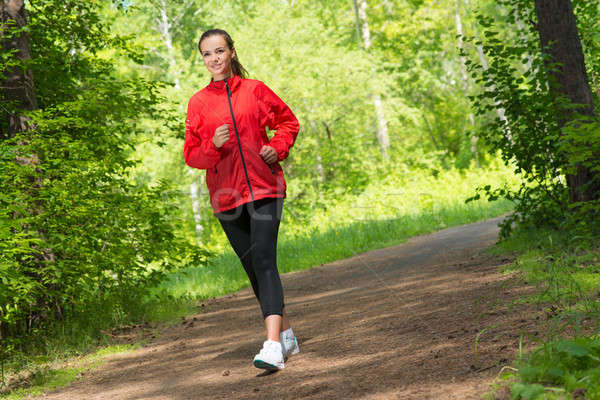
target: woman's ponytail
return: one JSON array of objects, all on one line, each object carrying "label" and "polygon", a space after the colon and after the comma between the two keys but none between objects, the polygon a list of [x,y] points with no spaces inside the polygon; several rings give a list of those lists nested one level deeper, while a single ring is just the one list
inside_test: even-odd
[{"label": "woman's ponytail", "polygon": [[236,57],[232,59],[232,71],[234,75],[237,75],[243,78],[247,78],[248,74],[246,70],[238,60],[236,54]]}]

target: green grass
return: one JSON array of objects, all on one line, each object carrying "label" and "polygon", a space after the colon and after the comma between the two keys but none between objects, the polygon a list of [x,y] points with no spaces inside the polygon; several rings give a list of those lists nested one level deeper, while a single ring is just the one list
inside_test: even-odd
[{"label": "green grass", "polygon": [[[10,359],[2,359],[3,350],[0,346],[0,364],[3,374],[0,378],[0,399],[22,399],[68,385],[82,373],[100,365],[105,355],[126,351],[141,346],[141,342],[128,345],[115,345],[112,337],[109,333],[114,327],[127,325],[143,321],[150,323],[159,322],[163,325],[179,322],[181,316],[190,314],[196,311],[193,302],[186,298],[172,298],[162,293],[159,297],[150,299],[143,304],[133,305],[135,313],[120,316],[103,314],[101,308],[91,309],[85,316],[76,316],[64,321],[56,322],[44,331],[43,341],[38,334],[27,346],[27,352],[19,351],[12,352]],[[4,387],[7,382],[11,387]]]},{"label": "green grass", "polygon": [[20,400],[40,395],[53,389],[66,386],[70,384],[76,379],[97,367],[101,364],[104,357],[113,354],[131,351],[139,346],[137,345],[115,345],[102,348],[93,353],[83,357],[70,358],[65,360],[59,360],[51,361],[44,357],[29,360],[29,364],[24,367],[24,374],[21,374],[19,388],[12,390],[7,393],[0,393],[0,399],[5,400]]},{"label": "green grass", "polygon": [[515,369],[507,369],[502,378],[511,387],[512,399],[568,399],[573,398],[600,399],[600,309],[600,250],[598,238],[588,238],[574,237],[570,232],[559,232],[540,229],[532,231],[516,231],[514,236],[495,247],[494,252],[498,254],[512,253],[517,255],[516,261],[506,269],[521,272],[523,279],[537,287],[536,293],[522,300],[535,303],[545,308],[547,315],[554,315],[547,323],[546,331],[537,347],[515,362]]}]

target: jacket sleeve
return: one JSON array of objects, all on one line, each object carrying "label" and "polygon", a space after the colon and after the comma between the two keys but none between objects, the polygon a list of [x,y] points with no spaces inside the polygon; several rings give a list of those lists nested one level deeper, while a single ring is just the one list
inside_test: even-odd
[{"label": "jacket sleeve", "polygon": [[197,106],[192,98],[188,104],[186,124],[185,139],[183,153],[186,164],[191,167],[199,169],[209,169],[215,166],[221,158],[221,149],[217,148],[209,137],[202,138],[200,131],[202,121],[198,114]]},{"label": "jacket sleeve", "polygon": [[275,130],[274,136],[270,140],[269,145],[273,147],[277,153],[278,161],[282,161],[288,156],[289,152],[295,141],[299,130],[299,122],[288,106],[270,89],[264,83],[260,83],[255,90],[255,94],[258,100],[260,112],[261,127],[268,126],[270,130]]}]

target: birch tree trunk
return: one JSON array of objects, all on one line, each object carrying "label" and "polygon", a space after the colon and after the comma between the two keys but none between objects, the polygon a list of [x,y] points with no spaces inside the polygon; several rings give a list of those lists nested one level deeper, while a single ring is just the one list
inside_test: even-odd
[{"label": "birch tree trunk", "polygon": [[[502,107],[500,107],[498,102],[496,102],[496,112],[501,121],[505,124],[506,128],[506,136],[510,143],[515,144],[513,139],[511,130],[508,124],[508,121],[505,115],[505,109]],[[489,65],[483,49],[482,45],[477,45],[476,49],[477,49],[478,54],[483,69],[486,71],[489,69]],[[490,90],[495,91],[495,85],[490,86]]]},{"label": "birch tree trunk", "polygon": [[[370,31],[367,16],[367,5],[366,0],[353,0],[356,20],[357,39],[367,54],[371,46]],[[389,138],[387,127],[387,120],[385,119],[385,115],[381,98],[379,94],[373,93],[371,96],[375,109],[377,121],[377,137],[382,153],[386,159],[388,158]],[[372,67],[372,73],[375,77],[376,72],[374,67]]]},{"label": "birch tree trunk", "polygon": [[174,52],[171,29],[172,25],[169,19],[166,0],[159,0],[158,5],[159,16],[156,20],[159,32],[161,33],[165,47],[167,50],[167,57],[170,70],[173,75],[173,79],[176,91],[179,91],[181,88],[179,76],[179,72]]},{"label": "birch tree trunk", "polygon": [[[535,7],[538,20],[538,29],[542,50],[550,55],[551,62],[558,63],[558,67],[551,68],[549,72],[553,78],[549,89],[559,97],[565,97],[578,106],[576,110],[560,110],[557,120],[560,129],[575,117],[575,113],[590,117],[591,121],[597,119],[587,75],[586,70],[583,51],[579,36],[571,0],[535,0]],[[576,174],[567,174],[567,181],[571,202],[589,201],[600,198],[600,184],[597,179],[599,173],[593,171],[591,165],[598,165],[599,154],[596,150],[592,160],[587,160],[583,163],[578,163]]]},{"label": "birch tree trunk", "polygon": [[[200,175],[199,183],[194,180],[190,185],[190,195],[192,203],[192,208],[194,217],[196,234],[197,238],[197,242],[198,246],[202,246],[202,234],[203,230],[201,214],[200,211],[199,194],[201,191],[200,186],[204,184],[204,176]],[[192,175],[196,175],[193,169],[189,167],[188,173]]]},{"label": "birch tree trunk", "polygon": [[[316,160],[317,164],[316,166],[318,175],[319,175],[322,181],[324,181],[325,177],[322,163],[322,159],[321,155],[317,152],[316,156]],[[313,120],[309,120],[309,124],[314,134],[318,133],[317,132],[317,129],[316,124]]]},{"label": "birch tree trunk", "polygon": [[[471,142],[471,149],[477,168],[480,167],[478,156],[478,151],[477,146],[478,142],[478,138],[475,132],[475,122],[473,113],[469,110],[468,116],[472,131]],[[460,5],[459,0],[455,0],[455,15],[458,37],[458,48],[462,54],[464,51],[464,47],[462,22],[460,12]],[[465,95],[469,96],[468,78],[466,60],[466,56],[462,55],[460,57],[461,72],[462,84]]]}]

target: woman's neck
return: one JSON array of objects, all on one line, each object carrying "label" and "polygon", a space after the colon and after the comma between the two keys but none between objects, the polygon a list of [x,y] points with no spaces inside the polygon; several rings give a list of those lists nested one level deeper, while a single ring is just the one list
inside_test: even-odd
[{"label": "woman's neck", "polygon": [[217,76],[219,77],[213,76],[213,81],[217,82],[218,81],[225,81],[223,80],[229,79],[233,77],[233,74],[227,74],[229,75]]}]

